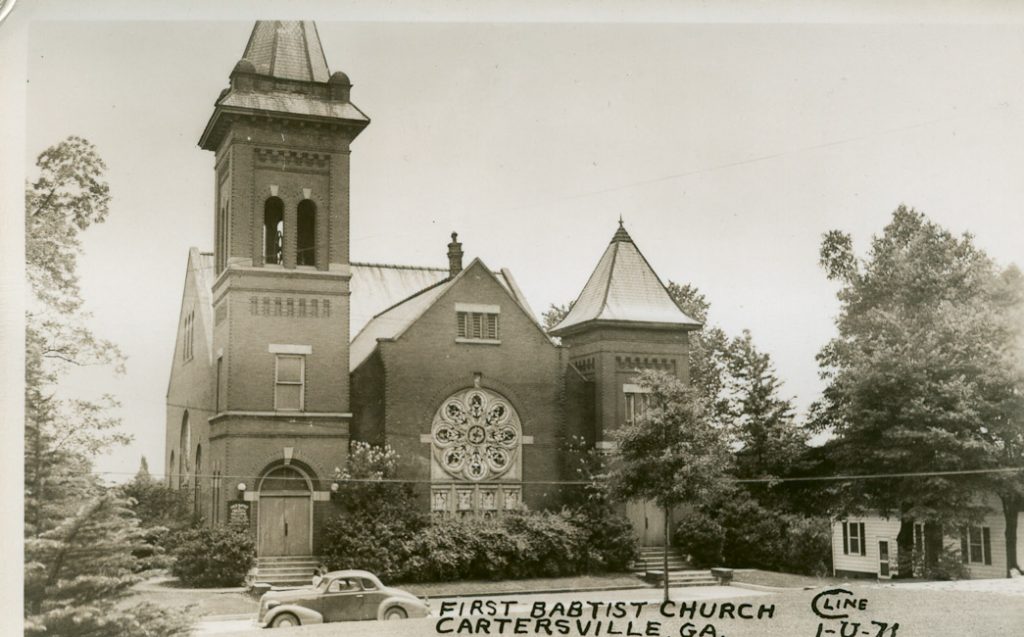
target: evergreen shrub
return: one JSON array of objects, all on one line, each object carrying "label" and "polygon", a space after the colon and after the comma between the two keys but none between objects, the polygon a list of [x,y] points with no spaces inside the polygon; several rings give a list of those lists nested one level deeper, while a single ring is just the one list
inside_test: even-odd
[{"label": "evergreen shrub", "polygon": [[701,568],[720,566],[725,563],[723,553],[725,530],[717,521],[710,516],[700,511],[695,511],[679,522],[675,529],[673,537],[673,544],[688,556],[693,566]]},{"label": "evergreen shrub", "polygon": [[245,531],[229,527],[202,527],[184,530],[174,538],[172,555],[175,559],[170,571],[185,584],[198,587],[239,586],[243,584],[246,574],[254,566],[256,557],[255,544],[250,534]]},{"label": "evergreen shrub", "polygon": [[689,514],[677,524],[674,534],[674,542],[698,567],[725,566],[736,568],[752,568],[810,575],[824,575],[831,570],[831,532],[828,518],[788,513],[766,507],[744,492],[737,492],[724,501]]}]

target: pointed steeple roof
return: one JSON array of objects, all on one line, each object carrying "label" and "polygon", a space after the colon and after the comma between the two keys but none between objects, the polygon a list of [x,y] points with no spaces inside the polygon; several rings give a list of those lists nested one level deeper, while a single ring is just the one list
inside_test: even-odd
[{"label": "pointed steeple roof", "polygon": [[560,336],[596,322],[608,323],[625,326],[689,329],[698,329],[702,324],[683,313],[670,296],[668,291],[635,244],[620,219],[618,228],[587,283],[566,317],[550,331],[553,335]]},{"label": "pointed steeple roof", "polygon": [[324,53],[315,24],[311,21],[257,21],[242,57],[253,64],[257,74],[291,80],[326,82],[330,79],[330,74]]},{"label": "pointed steeple roof", "polygon": [[246,45],[243,57],[232,70],[230,87],[217,98],[214,111],[200,139],[199,145],[206,150],[216,150],[235,121],[247,117],[267,115],[295,120],[304,120],[347,128],[352,139],[369,124],[369,118],[350,101],[352,84],[347,75],[340,71],[330,73],[315,23],[309,21],[257,21]]}]

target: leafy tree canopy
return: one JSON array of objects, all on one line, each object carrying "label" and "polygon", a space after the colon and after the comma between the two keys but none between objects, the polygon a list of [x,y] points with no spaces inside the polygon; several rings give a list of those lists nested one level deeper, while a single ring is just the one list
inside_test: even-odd
[{"label": "leafy tree canopy", "polygon": [[[1019,466],[1022,414],[1020,307],[1024,293],[1019,272],[1014,267],[1001,271],[968,234],[956,237],[915,210],[900,206],[880,236],[874,237],[865,259],[855,256],[851,237],[835,230],[824,235],[820,261],[829,278],[840,283],[838,333],[817,355],[823,379],[828,383],[821,401],[815,407],[814,426],[836,433],[828,451],[839,472],[862,474],[967,470],[991,467],[1013,461],[1006,453],[1013,449]],[[976,510],[979,483],[991,478],[962,476],[854,481],[840,488],[841,509],[881,508],[928,520],[943,520]]]}]

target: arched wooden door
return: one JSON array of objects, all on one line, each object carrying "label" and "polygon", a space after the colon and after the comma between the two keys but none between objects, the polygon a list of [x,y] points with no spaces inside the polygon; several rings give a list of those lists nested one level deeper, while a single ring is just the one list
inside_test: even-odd
[{"label": "arched wooden door", "polygon": [[308,478],[300,471],[292,467],[282,466],[269,471],[260,483],[258,512],[258,553],[261,557],[284,556],[308,556],[312,554],[312,486]]}]

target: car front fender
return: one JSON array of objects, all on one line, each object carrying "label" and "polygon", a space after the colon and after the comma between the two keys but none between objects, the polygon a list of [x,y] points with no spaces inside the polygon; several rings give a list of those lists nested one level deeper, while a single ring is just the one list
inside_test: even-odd
[{"label": "car front fender", "polygon": [[302,625],[323,623],[323,616],[319,613],[303,606],[286,604],[281,604],[269,610],[264,619],[264,626],[269,626],[278,615],[285,613],[289,613],[297,617],[299,621]]},{"label": "car front fender", "polygon": [[397,606],[402,608],[406,613],[409,618],[425,617],[429,616],[429,607],[419,599],[402,596],[394,596],[385,599],[378,605],[377,620],[383,620],[386,612],[391,608]]}]

